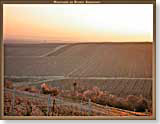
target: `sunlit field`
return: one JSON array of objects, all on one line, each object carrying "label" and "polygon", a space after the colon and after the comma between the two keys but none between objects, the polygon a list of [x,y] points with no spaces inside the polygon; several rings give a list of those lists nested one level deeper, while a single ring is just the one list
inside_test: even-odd
[{"label": "sunlit field", "polygon": [[[84,43],[68,44],[64,43],[60,44],[5,44],[5,110],[5,115],[13,115],[36,116],[40,115],[43,116],[97,116],[148,116],[152,115],[152,48],[152,43],[135,43]],[[49,93],[52,96],[48,96]]]}]

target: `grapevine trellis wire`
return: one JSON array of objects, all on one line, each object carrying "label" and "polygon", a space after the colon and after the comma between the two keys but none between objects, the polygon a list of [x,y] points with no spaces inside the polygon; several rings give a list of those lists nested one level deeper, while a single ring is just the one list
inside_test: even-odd
[{"label": "grapevine trellis wire", "polygon": [[[98,115],[109,116],[111,114],[112,110],[113,108],[113,110],[117,110],[122,112],[126,112],[126,113],[138,116],[140,115],[131,111],[124,110],[112,107],[97,105],[99,104],[93,103],[92,104],[91,99],[88,99],[88,102],[82,101],[82,100],[78,102],[74,103],[69,101],[64,100],[63,98],[59,96],[57,97],[52,97],[49,93],[49,95],[40,94],[32,93],[24,91],[19,91],[15,89],[12,90],[12,89],[5,88],[4,91],[4,92],[8,92],[12,93],[11,106],[12,111],[12,115],[16,116],[15,115],[14,109],[15,107],[16,96],[24,96],[28,98],[31,98],[32,100],[39,99],[47,103],[44,105],[35,105],[38,106],[46,106],[47,108],[47,116],[49,116],[49,114],[51,110],[51,109],[54,105],[53,103],[55,103],[55,105],[61,105],[68,106],[68,107],[71,106],[76,109],[79,108],[79,110],[82,116],[83,111],[84,112],[89,114],[86,115],[91,116],[93,112],[97,114]],[[104,111],[100,111],[96,110],[91,106],[95,106],[95,105],[100,108],[104,109],[108,112],[104,113]],[[147,116],[147,114],[144,114],[144,116]],[[148,110],[145,111],[148,112]],[[121,117],[121,112],[120,115]]]},{"label": "grapevine trellis wire", "polygon": [[[7,92],[11,92],[12,94],[11,106],[12,108],[12,115],[15,115],[14,108],[15,108],[15,104],[16,96],[25,96],[33,99],[37,99],[46,100],[47,102],[46,107],[47,105],[47,115],[49,115],[49,112],[52,110],[49,108],[53,107],[53,100],[55,100],[55,104],[58,105],[69,105],[71,104],[67,103],[60,97],[55,98],[51,97],[50,93],[49,95],[45,95],[32,93],[27,92],[23,91],[24,92],[20,91],[19,91],[14,88],[13,90],[5,88],[5,90],[3,91]],[[91,115],[91,102],[90,98],[87,106],[87,107],[86,106],[85,104],[85,106],[84,108],[83,102],[81,101],[78,106],[80,106],[80,111],[81,113],[85,110],[83,109],[86,107],[87,109],[84,111],[88,110],[88,115]],[[75,107],[77,106],[73,104],[72,104],[71,105]],[[43,106],[45,106],[44,104]]]}]

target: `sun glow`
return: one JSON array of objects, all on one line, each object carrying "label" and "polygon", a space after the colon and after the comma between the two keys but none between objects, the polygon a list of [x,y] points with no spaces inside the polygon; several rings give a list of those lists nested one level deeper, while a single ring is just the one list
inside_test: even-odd
[{"label": "sun glow", "polygon": [[113,41],[111,42],[117,41],[121,42],[130,41],[138,41],[136,42],[145,41],[153,41],[153,4],[91,4],[87,5],[83,4],[82,5],[78,4],[53,4],[55,5],[48,4],[42,5],[38,4],[34,5],[28,4],[22,4],[18,5],[14,4],[10,5],[4,5],[4,39],[29,39],[42,41],[40,40],[46,40],[49,42],[63,41],[78,42],[102,42]]}]

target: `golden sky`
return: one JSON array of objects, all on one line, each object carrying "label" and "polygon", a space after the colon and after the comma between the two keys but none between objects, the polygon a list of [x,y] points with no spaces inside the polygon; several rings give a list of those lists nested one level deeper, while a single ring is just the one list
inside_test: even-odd
[{"label": "golden sky", "polygon": [[35,40],[35,42],[41,42],[45,40],[49,42],[100,42],[115,41],[117,42],[134,41],[138,42],[143,41],[153,41],[153,4],[87,4],[89,5],[81,4],[42,4],[5,4],[4,7],[4,39],[30,40]]}]

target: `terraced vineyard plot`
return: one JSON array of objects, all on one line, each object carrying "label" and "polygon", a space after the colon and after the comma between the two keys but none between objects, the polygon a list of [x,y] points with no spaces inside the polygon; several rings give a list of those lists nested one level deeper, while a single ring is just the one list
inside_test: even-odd
[{"label": "terraced vineyard plot", "polygon": [[86,63],[73,74],[69,76],[73,76],[77,77],[80,76],[85,77],[83,76],[98,77],[137,77],[135,78],[142,77],[152,77],[152,48],[151,44],[123,44],[125,45],[119,44],[103,44],[98,46],[101,48],[96,51],[94,51],[94,57],[90,58],[90,60],[88,60],[88,63]]},{"label": "terraced vineyard plot", "polygon": [[[4,95],[5,99],[4,110],[4,115],[11,116],[58,116],[149,116],[153,114],[149,113],[135,112],[132,111],[124,110],[112,107],[99,105],[95,103],[91,102],[86,102],[84,101],[80,103],[77,101],[75,101],[63,98],[54,98],[50,97],[51,102],[47,102],[48,96],[43,94],[43,95],[21,91],[16,91],[9,89],[5,89],[5,93]],[[55,103],[53,103],[53,99],[55,99]],[[13,96],[14,96],[14,100],[13,101]]]},{"label": "terraced vineyard plot", "polygon": [[[102,90],[107,91],[118,96],[122,97],[126,97],[128,95],[134,95],[139,96],[141,95],[148,99],[152,100],[152,80],[132,79],[134,80],[124,79],[113,79],[99,80],[89,79],[91,80],[83,79],[76,79],[78,80],[72,79],[66,79],[66,80],[48,81],[48,84],[52,86],[59,87],[60,89],[67,90],[73,90],[73,85],[74,81],[76,81],[78,86],[78,88],[83,89],[85,90],[90,89],[96,86]],[[37,85],[38,87],[41,85]]]},{"label": "terraced vineyard plot", "polygon": [[[65,56],[67,57],[60,58],[62,57],[56,57],[38,58],[5,58],[5,75],[9,75],[24,76],[64,76],[71,72],[73,69],[78,68],[78,67],[82,61],[86,61],[86,59],[84,58],[74,57],[74,58]],[[73,63],[74,61],[74,65]]]},{"label": "terraced vineyard plot", "polygon": [[[27,76],[66,76],[74,70],[78,68],[82,63],[86,63],[88,60],[87,58],[94,56],[94,54],[92,51],[98,46],[91,46],[91,47],[87,45],[83,46],[84,45],[80,46],[78,45],[74,47],[73,47],[70,49],[63,53],[63,55],[61,54],[57,56],[52,56],[41,58],[29,58],[25,57],[19,58],[7,58],[6,56],[5,60],[6,64],[5,65],[5,70],[6,75],[10,75]],[[82,53],[85,49],[88,49],[88,54]],[[23,70],[21,69],[20,71],[20,68],[23,68]],[[73,52],[70,51],[75,51]],[[78,48],[80,49],[77,49]],[[19,66],[16,66],[17,65]]]},{"label": "terraced vineyard plot", "polygon": [[[30,58],[26,57],[5,57],[5,75],[10,76],[8,75],[25,76],[49,76],[82,77],[112,77],[145,78],[152,77],[152,43],[128,43],[123,44],[117,43],[102,43],[98,44],[94,43],[87,44],[77,44],[70,47],[66,49],[64,48],[60,49],[59,53],[56,54],[56,56],[50,54],[47,56],[39,58],[35,57]],[[44,46],[44,49],[49,49],[46,47]],[[35,52],[36,54],[39,53]]]},{"label": "terraced vineyard plot", "polygon": [[28,56],[32,56],[37,57],[35,56],[40,56],[53,50],[57,47],[62,45],[64,44],[6,44],[4,50],[5,56],[15,56],[13,57],[19,56],[23,57]]}]

